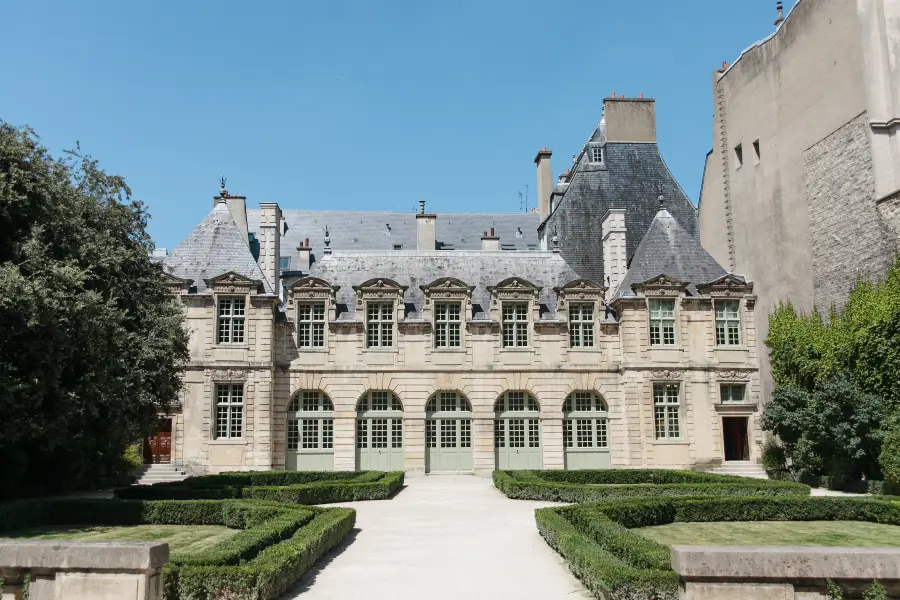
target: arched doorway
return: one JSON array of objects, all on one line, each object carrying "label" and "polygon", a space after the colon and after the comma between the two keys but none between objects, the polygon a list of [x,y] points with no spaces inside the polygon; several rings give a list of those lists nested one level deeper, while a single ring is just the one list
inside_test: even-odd
[{"label": "arched doorway", "polygon": [[601,469],[610,468],[611,464],[608,423],[608,407],[600,395],[592,391],[575,391],[567,397],[563,406],[563,438],[565,469]]},{"label": "arched doorway", "polygon": [[403,434],[403,407],[396,395],[389,391],[379,390],[365,392],[357,406],[356,437],[356,469],[361,470],[379,470],[384,471],[403,470],[404,455]]},{"label": "arched doorway", "polygon": [[495,405],[494,437],[495,455],[495,467],[501,470],[542,469],[540,408],[535,398],[526,391],[507,391],[499,397]]},{"label": "arched doorway", "polygon": [[425,438],[426,454],[426,472],[435,473],[472,473],[474,469],[472,442],[472,408],[467,398],[461,393],[454,391],[440,391],[431,396],[426,405],[426,434]]},{"label": "arched doorway", "polygon": [[310,390],[297,392],[292,398],[287,409],[286,422],[286,444],[285,467],[289,470],[306,470],[329,471],[333,470],[334,457],[333,442],[334,437],[333,416],[333,405],[329,397],[321,391]]}]

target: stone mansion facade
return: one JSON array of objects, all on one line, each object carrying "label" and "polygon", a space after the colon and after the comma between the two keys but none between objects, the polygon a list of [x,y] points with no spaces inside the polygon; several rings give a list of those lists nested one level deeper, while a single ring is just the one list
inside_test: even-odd
[{"label": "stone mansion facade", "polygon": [[552,182],[548,150],[537,153],[539,212],[503,214],[444,213],[393,213],[283,209],[273,202],[248,211],[245,198],[222,189],[209,215],[163,260],[168,286],[182,301],[192,346],[180,403],[169,408],[161,434],[170,436],[171,446],[150,452],[154,461],[170,461],[193,473],[253,469],[343,470],[369,469],[464,473],[523,468],[712,467],[724,461],[758,461],[761,442],[758,417],[759,376],[752,283],[720,266],[699,244],[697,213],[662,161],[655,139],[654,106],[652,100],[612,98],[604,101],[604,116],[566,174]]}]

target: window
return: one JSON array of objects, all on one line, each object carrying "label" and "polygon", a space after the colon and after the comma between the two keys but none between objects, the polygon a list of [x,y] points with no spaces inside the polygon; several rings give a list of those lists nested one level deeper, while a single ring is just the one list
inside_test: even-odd
[{"label": "window", "polygon": [[570,347],[594,347],[594,327],[593,304],[587,303],[574,303],[569,305],[569,321]]},{"label": "window", "polygon": [[402,244],[393,244],[393,250],[402,250]]},{"label": "window", "polygon": [[741,341],[740,329],[740,302],[737,300],[724,300],[715,302],[716,324],[716,341],[717,345],[740,345]]},{"label": "window", "polygon": [[760,143],[759,138],[752,143],[753,149],[754,157],[754,164],[759,164],[760,160]]},{"label": "window", "polygon": [[244,409],[243,384],[221,384],[216,386],[216,416],[215,439],[235,439],[242,438]]},{"label": "window", "polygon": [[653,394],[655,414],[656,439],[680,439],[680,416],[679,393],[679,383],[653,383]]},{"label": "window", "polygon": [[435,322],[434,326],[435,332],[435,346],[441,348],[457,348],[461,346],[461,303],[435,303]]},{"label": "window", "polygon": [[603,148],[600,146],[592,146],[590,149],[590,163],[603,163]]},{"label": "window", "polygon": [[675,344],[675,316],[674,314],[675,300],[650,300],[650,341],[651,345],[660,346],[670,346]]},{"label": "window", "polygon": [[744,401],[745,397],[745,384],[722,384],[720,387],[720,391],[721,403],[740,403]]},{"label": "window", "polygon": [[218,312],[217,344],[244,343],[245,305],[245,298],[241,297],[224,297],[219,299]]},{"label": "window", "polygon": [[734,149],[736,168],[740,168],[743,164],[743,156],[742,145],[738,144]]},{"label": "window", "polygon": [[298,348],[320,348],[324,347],[325,312],[325,303],[297,304],[297,316]]},{"label": "window", "polygon": [[504,303],[502,307],[502,317],[503,347],[527,347],[528,343],[528,303]]},{"label": "window", "polygon": [[291,258],[292,257],[280,257],[280,269],[282,270],[286,270],[290,268]]},{"label": "window", "polygon": [[287,408],[287,451],[297,451],[303,449],[333,449],[333,405],[329,397],[321,391],[300,391],[295,394]]},{"label": "window", "polygon": [[393,313],[394,307],[393,303],[387,302],[373,302],[368,304],[367,309],[367,326],[366,343],[367,347],[393,347]]}]

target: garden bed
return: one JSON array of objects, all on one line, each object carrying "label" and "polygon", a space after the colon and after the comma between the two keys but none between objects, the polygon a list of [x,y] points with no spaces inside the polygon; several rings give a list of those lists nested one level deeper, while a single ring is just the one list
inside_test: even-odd
[{"label": "garden bed", "polygon": [[257,499],[306,505],[390,498],[402,488],[404,481],[404,472],[359,471],[351,472],[280,471],[262,471],[234,472],[190,477],[180,482],[160,483],[149,486],[133,486],[117,489],[114,496],[121,499],[146,499],[150,500],[177,499]]},{"label": "garden bed", "polygon": [[570,470],[494,471],[493,478],[495,486],[510,498],[519,499],[580,503],[615,498],[638,498],[668,496],[713,495],[720,496],[809,496],[810,486],[792,482],[762,480],[732,476],[688,471],[649,469],[607,469],[603,470]]},{"label": "garden bed", "polygon": [[670,566],[670,547],[642,535],[638,529],[680,523],[749,522],[770,521],[860,521],[888,525],[900,525],[900,504],[880,500],[809,497],[713,497],[652,498],[604,501],[572,506],[536,510],[537,527],[544,539],[566,559],[572,571],[596,597],[608,600],[674,600],[678,599],[679,579]]},{"label": "garden bed", "polygon": [[321,556],[340,542],[355,525],[355,510],[344,508],[325,508],[252,500],[146,501],[94,500],[29,500],[0,505],[0,537],[48,528],[69,530],[120,527],[127,536],[133,526],[180,526],[182,533],[190,527],[209,532],[210,525],[239,531],[210,547],[174,549],[163,572],[164,599],[181,600],[204,598],[228,598],[234,600],[272,600],[284,592]]}]

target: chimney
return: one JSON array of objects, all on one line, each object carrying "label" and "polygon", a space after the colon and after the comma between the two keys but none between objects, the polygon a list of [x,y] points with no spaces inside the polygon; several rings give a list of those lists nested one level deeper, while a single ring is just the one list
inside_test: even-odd
[{"label": "chimney", "polygon": [[225,203],[232,217],[242,235],[249,248],[248,222],[247,219],[246,197],[240,196],[230,195],[223,185],[220,191],[220,195],[214,197],[214,206],[221,201]]},{"label": "chimney", "polygon": [[605,283],[611,295],[623,280],[627,272],[626,255],[626,240],[625,209],[609,209],[603,218],[601,227],[602,235],[603,268],[606,279]]},{"label": "chimney", "polygon": [[493,251],[500,251],[500,240],[499,236],[496,236],[493,226],[490,230],[490,234],[485,230],[484,234],[481,239],[482,243],[482,250]]},{"label": "chimney", "polygon": [[773,24],[777,27],[781,25],[784,21],[783,2],[779,1],[776,3],[777,13],[777,17]]},{"label": "chimney", "polygon": [[645,98],[634,98],[614,97],[604,99],[604,111],[608,142],[656,142],[655,99]]},{"label": "chimney", "polygon": [[270,203],[260,203],[260,217],[258,234],[260,247],[258,262],[263,273],[271,284],[276,294],[280,297],[282,293],[280,281],[280,252],[281,224],[281,211],[277,203]]},{"label": "chimney", "polygon": [[538,206],[539,219],[542,224],[550,214],[550,200],[553,189],[553,181],[550,163],[550,159],[552,152],[543,147],[535,157],[534,162],[537,166],[537,184]]},{"label": "chimney", "polygon": [[417,247],[418,250],[436,250],[436,214],[425,213],[425,200],[419,200],[420,210],[416,215]]},{"label": "chimney", "polygon": [[311,250],[309,240],[309,238],[306,238],[301,246],[297,246],[298,256],[298,264],[295,269],[308,272],[311,264]]}]

